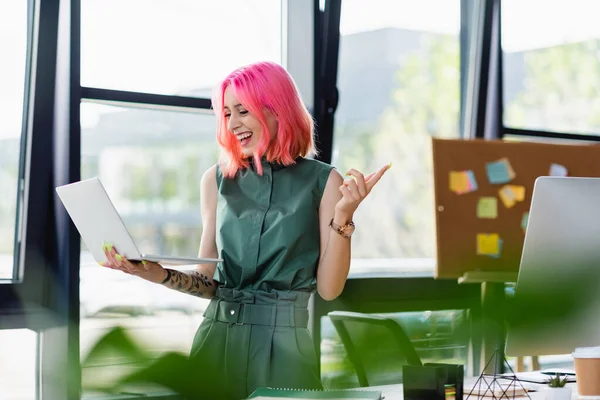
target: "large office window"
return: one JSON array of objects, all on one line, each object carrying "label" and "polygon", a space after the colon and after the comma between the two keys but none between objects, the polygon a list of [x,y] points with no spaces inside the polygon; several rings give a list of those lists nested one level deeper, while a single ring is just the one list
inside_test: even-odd
[{"label": "large office window", "polygon": [[[178,96],[210,98],[215,84],[236,67],[261,60],[285,63],[282,29],[286,29],[281,0],[228,0],[216,2],[201,2],[190,0],[163,1],[129,0],[81,0],[81,83],[83,87],[103,89],[104,97],[114,101],[109,106],[84,97],[81,109],[81,178],[99,177],[137,244],[143,252],[187,256],[197,256],[202,230],[200,207],[200,182],[203,172],[217,161],[218,151],[215,135],[216,122],[212,111],[196,107],[208,107],[206,102],[180,108],[166,107],[161,101],[171,104]],[[166,350],[188,353],[208,301],[174,291],[123,273],[98,267],[83,242],[81,249],[80,284],[81,315],[80,332],[81,356],[85,357],[98,338],[115,326],[123,327],[157,357]],[[81,371],[84,388],[117,374],[125,360],[111,356]],[[144,94],[162,94],[170,97],[155,97],[152,105],[136,103],[136,98],[149,98]],[[116,90],[133,92],[125,104]]]},{"label": "large office window", "polygon": [[[277,0],[174,1],[144,0],[81,0],[81,84],[83,88],[81,111],[81,178],[99,177],[137,244],[143,252],[190,256],[198,255],[202,226],[200,207],[200,182],[203,172],[217,161],[218,151],[215,134],[216,122],[208,101],[217,82],[237,67],[257,61],[273,61],[285,66],[296,79],[304,98],[310,107],[312,88],[312,61],[312,9],[309,3]],[[157,357],[166,351],[188,353],[208,302],[125,274],[97,266],[83,242],[81,246],[80,285],[80,352],[83,359],[101,335],[117,325],[123,327]],[[117,376],[126,360],[116,357],[108,357],[81,371],[83,386],[88,389],[102,379]]]},{"label": "large office window", "polygon": [[[504,0],[502,4],[503,94],[504,114],[503,118],[504,126],[510,128],[578,134],[600,134],[600,59],[598,55],[600,50],[600,28],[595,17],[600,10],[600,3],[584,0],[547,2],[542,0],[521,1],[515,0]],[[535,21],[535,29],[531,27],[531,21]]]},{"label": "large office window", "polygon": [[[81,108],[82,140],[82,178],[99,177],[141,251],[146,253],[194,256],[198,254],[202,225],[200,214],[200,182],[203,172],[216,162],[218,153],[214,136],[215,118],[208,112],[178,112],[127,106],[117,107],[84,102]],[[157,355],[166,350],[188,352],[208,301],[180,293],[121,272],[100,267],[94,260],[86,246],[82,242],[80,275],[81,323],[81,352],[84,357],[100,336],[116,325],[124,327]],[[93,379],[112,375],[107,369],[119,366],[119,359],[112,357],[88,371],[83,371],[84,384],[90,384]]]},{"label": "large office window", "polygon": [[185,0],[81,0],[81,34],[81,82],[83,86],[143,92],[204,97],[210,97],[210,90],[218,80],[235,67],[259,60],[281,62],[282,36],[281,0],[231,0],[209,1]]},{"label": "large office window", "polygon": [[344,174],[351,167],[369,173],[392,161],[393,166],[355,215],[357,229],[353,243],[353,268],[359,268],[362,264],[374,267],[371,259],[379,259],[377,265],[389,264],[381,259],[391,260],[393,268],[404,264],[401,259],[413,258],[407,263],[414,266],[417,258],[423,261],[418,263],[432,268],[435,249],[432,172],[430,144],[431,137],[455,138],[459,136],[460,92],[460,57],[459,52],[460,0],[439,0],[415,1],[381,0],[367,2],[360,0],[344,0],[342,4],[338,84],[340,100],[335,123],[333,164]]},{"label": "large office window", "polygon": [[[354,217],[357,228],[353,240],[351,273],[372,273],[379,269],[432,271],[435,261],[435,220],[433,196],[431,137],[459,138],[460,100],[460,38],[461,1],[457,0],[430,0],[417,2],[402,0],[343,0],[341,12],[338,79],[339,103],[335,116],[332,163],[343,174],[352,167],[367,174],[391,162],[392,167],[361,206]],[[454,363],[466,363],[464,343],[451,339],[454,330],[464,319],[464,313],[451,311],[429,312],[393,314],[407,332],[424,361],[443,360]],[[326,387],[352,387],[357,385],[355,372],[347,362],[347,356],[328,317],[322,318],[321,377]],[[425,342],[419,337],[429,337]]]},{"label": "large office window", "polygon": [[27,51],[28,15],[28,6],[27,1],[0,2],[0,54],[2,54],[2,71],[0,75],[0,151],[0,220],[0,279],[11,279],[15,276],[14,271],[14,258],[17,215],[17,197],[19,186],[19,169],[25,86]]}]

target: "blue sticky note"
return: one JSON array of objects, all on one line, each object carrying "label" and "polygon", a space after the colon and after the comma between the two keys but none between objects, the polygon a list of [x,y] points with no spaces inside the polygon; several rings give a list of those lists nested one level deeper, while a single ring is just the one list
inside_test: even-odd
[{"label": "blue sticky note", "polygon": [[467,170],[466,173],[468,177],[469,183],[470,191],[474,191],[478,189],[478,187],[476,179],[474,174],[472,170]]},{"label": "blue sticky note", "polygon": [[510,182],[515,176],[514,172],[512,168],[508,159],[504,158],[496,161],[487,163],[486,166],[486,170],[489,182],[492,184],[501,184]]},{"label": "blue sticky note", "polygon": [[527,227],[529,215],[529,212],[525,212],[522,217],[521,224],[521,228],[525,231]]},{"label": "blue sticky note", "polygon": [[560,176],[564,177],[568,175],[568,173],[567,169],[563,165],[552,163],[550,166],[549,176]]},{"label": "blue sticky note", "polygon": [[500,238],[499,237],[497,242],[498,244],[498,253],[494,255],[488,255],[489,257],[497,259],[500,258],[501,252],[502,252],[503,240]]}]

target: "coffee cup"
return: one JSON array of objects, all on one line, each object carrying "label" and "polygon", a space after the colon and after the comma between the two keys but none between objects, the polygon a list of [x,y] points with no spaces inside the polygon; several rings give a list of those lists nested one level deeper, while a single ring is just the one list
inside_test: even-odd
[{"label": "coffee cup", "polygon": [[577,384],[577,390],[580,399],[600,399],[600,347],[578,347],[573,353]]}]

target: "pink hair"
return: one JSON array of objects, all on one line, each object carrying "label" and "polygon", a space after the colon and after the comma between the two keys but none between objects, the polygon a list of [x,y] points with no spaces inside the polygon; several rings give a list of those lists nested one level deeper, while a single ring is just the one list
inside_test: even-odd
[{"label": "pink hair", "polygon": [[[312,118],[302,101],[294,81],[284,68],[274,62],[259,62],[236,69],[218,85],[213,96],[212,105],[217,117],[217,141],[222,150],[220,160],[221,169],[225,177],[233,178],[239,170],[249,166],[248,160],[244,158],[239,141],[233,133],[229,131],[227,120],[224,114],[224,94],[227,87],[231,87],[239,102],[260,121],[263,133],[253,156],[258,173],[262,175],[262,167],[260,161],[264,154],[269,162],[285,165],[294,164],[296,158],[316,154],[314,139],[314,127]],[[273,113],[278,120],[278,129],[272,144],[264,112],[265,108]]]}]

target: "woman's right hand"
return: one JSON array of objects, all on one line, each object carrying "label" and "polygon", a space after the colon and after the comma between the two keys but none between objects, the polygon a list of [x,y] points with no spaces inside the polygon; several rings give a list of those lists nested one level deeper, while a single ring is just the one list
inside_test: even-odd
[{"label": "woman's right hand", "polygon": [[167,272],[160,264],[144,260],[140,262],[127,260],[125,257],[121,256],[111,244],[103,244],[103,248],[107,261],[99,264],[102,266],[112,269],[119,270],[125,273],[137,276],[145,280],[155,283],[161,283],[167,277]]}]

